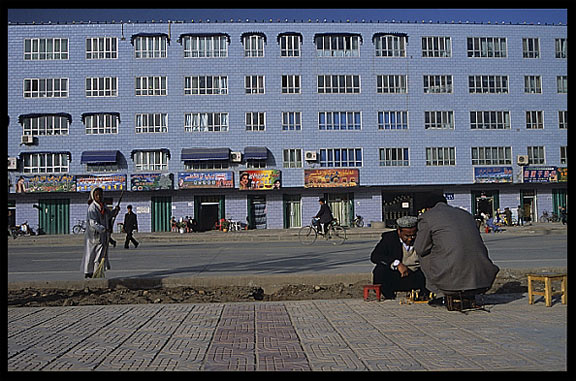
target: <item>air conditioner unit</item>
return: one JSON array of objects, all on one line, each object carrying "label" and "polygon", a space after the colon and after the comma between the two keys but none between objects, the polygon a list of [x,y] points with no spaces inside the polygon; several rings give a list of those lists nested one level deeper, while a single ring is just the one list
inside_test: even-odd
[{"label": "air conditioner unit", "polygon": [[21,144],[33,144],[34,142],[34,136],[30,135],[22,135],[21,138]]},{"label": "air conditioner unit", "polygon": [[528,155],[518,155],[517,158],[517,164],[520,165],[527,165],[529,160],[528,159]]},{"label": "air conditioner unit", "polygon": [[231,152],[231,161],[234,162],[241,162],[241,158],[242,156],[241,152]]},{"label": "air conditioner unit", "polygon": [[17,158],[15,157],[8,157],[8,170],[16,170],[17,168]]},{"label": "air conditioner unit", "polygon": [[317,152],[313,151],[305,151],[305,160],[310,161],[316,161],[317,159]]}]

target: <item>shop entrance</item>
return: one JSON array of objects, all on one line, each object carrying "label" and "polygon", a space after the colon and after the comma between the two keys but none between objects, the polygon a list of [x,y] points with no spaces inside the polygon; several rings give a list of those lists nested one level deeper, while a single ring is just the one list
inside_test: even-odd
[{"label": "shop entrance", "polygon": [[396,219],[407,215],[414,216],[416,215],[416,210],[414,206],[414,199],[415,197],[413,193],[389,193],[387,192],[382,194],[383,206],[383,219],[386,227],[392,228],[396,228]]},{"label": "shop entrance", "polygon": [[267,229],[266,200],[266,196],[262,195],[248,195],[247,199],[248,205],[247,204],[248,212],[248,229]]},{"label": "shop entrance", "polygon": [[70,216],[69,211],[70,199],[42,199],[38,201],[38,205],[33,206],[38,209],[38,224],[40,229],[47,234],[70,234],[69,221]]},{"label": "shop entrance", "polygon": [[334,218],[338,220],[339,224],[342,226],[349,226],[350,222],[354,219],[354,212],[353,193],[336,193],[332,194],[325,194],[325,198],[327,203],[331,210]]},{"label": "shop entrance", "polygon": [[162,196],[158,197],[151,197],[151,222],[152,232],[166,232],[171,230],[170,222],[172,211],[172,204],[170,196]]},{"label": "shop entrance", "polygon": [[473,191],[472,194],[472,214],[477,215],[481,213],[494,217],[496,212],[499,207],[499,193],[496,189],[492,191]]},{"label": "shop entrance", "polygon": [[224,196],[219,196],[194,196],[194,217],[198,222],[198,227],[199,231],[213,230],[217,222],[224,217]]},{"label": "shop entrance", "polygon": [[526,190],[520,190],[521,205],[524,211],[524,221],[529,222],[538,221],[537,217],[536,202],[536,192],[534,189]]},{"label": "shop entrance", "polygon": [[284,228],[294,228],[302,226],[301,209],[301,195],[285,195],[283,200],[284,208]]}]

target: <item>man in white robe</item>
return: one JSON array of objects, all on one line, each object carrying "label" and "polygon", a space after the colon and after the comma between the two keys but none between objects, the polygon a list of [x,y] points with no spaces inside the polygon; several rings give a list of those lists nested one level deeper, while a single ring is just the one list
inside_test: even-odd
[{"label": "man in white robe", "polygon": [[87,226],[85,234],[85,250],[82,262],[81,268],[86,278],[91,278],[102,258],[105,258],[106,269],[110,269],[110,265],[108,255],[108,250],[110,235],[112,231],[111,221],[113,217],[117,215],[119,208],[118,206],[112,211],[105,206],[103,202],[103,189],[97,187],[91,190],[89,204],[86,221],[87,221]]}]

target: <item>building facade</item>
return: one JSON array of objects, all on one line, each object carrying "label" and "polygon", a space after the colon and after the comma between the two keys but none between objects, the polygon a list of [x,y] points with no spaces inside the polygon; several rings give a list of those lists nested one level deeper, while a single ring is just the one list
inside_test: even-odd
[{"label": "building facade", "polygon": [[389,227],[398,216],[416,213],[429,192],[443,192],[451,205],[462,207],[474,214],[521,206],[532,220],[567,205],[567,26],[559,25],[441,23],[236,22],[209,22],[14,24],[8,25],[8,204],[14,224],[26,222],[51,234],[69,233],[76,221],[85,219],[89,189],[96,185],[104,186],[107,204],[132,204],[139,217],[140,231],[170,231],[169,218],[192,217],[206,230],[222,217],[247,223],[252,228],[294,228],[307,224],[318,209],[317,199],[325,197],[343,226],[359,214],[367,221],[384,221]]}]

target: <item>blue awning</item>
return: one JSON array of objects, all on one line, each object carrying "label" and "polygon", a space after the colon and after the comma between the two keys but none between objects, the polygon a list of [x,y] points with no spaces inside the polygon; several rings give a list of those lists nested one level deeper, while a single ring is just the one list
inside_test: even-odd
[{"label": "blue awning", "polygon": [[102,151],[84,151],[81,156],[81,164],[106,163],[117,163],[120,152],[116,150],[104,150]]},{"label": "blue awning", "polygon": [[245,147],[244,152],[244,159],[247,160],[266,160],[268,157],[268,149],[265,147],[256,147],[253,146],[249,147]]},{"label": "blue awning", "polygon": [[220,160],[230,160],[230,148],[183,148],[181,152],[181,161],[197,161]]}]

